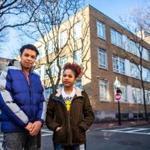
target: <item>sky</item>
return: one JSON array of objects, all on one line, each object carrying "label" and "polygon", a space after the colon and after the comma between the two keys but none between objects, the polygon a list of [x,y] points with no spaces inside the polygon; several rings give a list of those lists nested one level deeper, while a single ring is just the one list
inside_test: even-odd
[{"label": "sky", "polygon": [[138,8],[143,7],[147,4],[149,0],[87,0],[87,3],[89,3],[96,8],[102,12],[106,15],[110,17],[114,20],[118,22],[120,21],[119,19],[120,15],[122,17],[126,17],[130,15],[134,9]]},{"label": "sky", "polygon": [[[85,5],[89,4],[91,5],[111,18],[119,23],[120,23],[120,17],[122,18],[126,18],[130,16],[134,9],[138,8],[142,8],[143,7],[147,4],[149,0],[85,0]],[[30,43],[30,40],[22,36],[18,35],[16,30],[12,30],[11,28],[10,33],[5,41],[5,43],[1,44],[0,45],[1,46],[0,51],[0,57],[11,58],[13,54],[16,49],[18,50],[21,46],[25,44]]]}]

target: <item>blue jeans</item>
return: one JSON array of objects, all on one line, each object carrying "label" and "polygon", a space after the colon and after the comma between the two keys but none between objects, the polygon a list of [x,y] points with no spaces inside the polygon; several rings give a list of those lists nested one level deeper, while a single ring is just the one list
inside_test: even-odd
[{"label": "blue jeans", "polygon": [[41,141],[40,139],[41,135],[39,134],[36,136],[32,136],[28,134],[30,133],[24,132],[15,132],[13,133],[4,133],[3,149],[6,150],[40,150],[40,141]]},{"label": "blue jeans", "polygon": [[80,150],[80,145],[76,144],[76,145],[67,146],[61,145],[63,144],[58,144],[54,143],[54,150]]}]

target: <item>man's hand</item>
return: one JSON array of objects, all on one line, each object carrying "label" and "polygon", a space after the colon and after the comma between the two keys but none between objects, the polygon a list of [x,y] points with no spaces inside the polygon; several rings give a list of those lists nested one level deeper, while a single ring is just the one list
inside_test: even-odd
[{"label": "man's hand", "polygon": [[37,135],[39,132],[41,128],[42,124],[42,122],[40,121],[34,121],[36,122],[32,123],[32,130],[30,131],[30,135],[33,136]]},{"label": "man's hand", "polygon": [[29,131],[30,132],[33,130],[32,123],[30,122],[26,125],[25,129]]}]

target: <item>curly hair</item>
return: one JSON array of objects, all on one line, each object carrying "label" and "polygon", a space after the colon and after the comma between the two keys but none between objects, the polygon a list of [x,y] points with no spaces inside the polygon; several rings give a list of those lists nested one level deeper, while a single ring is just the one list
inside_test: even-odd
[{"label": "curly hair", "polygon": [[81,67],[77,64],[75,63],[66,63],[64,66],[63,70],[66,71],[64,70],[69,69],[73,71],[75,75],[75,78],[79,77],[82,71]]}]

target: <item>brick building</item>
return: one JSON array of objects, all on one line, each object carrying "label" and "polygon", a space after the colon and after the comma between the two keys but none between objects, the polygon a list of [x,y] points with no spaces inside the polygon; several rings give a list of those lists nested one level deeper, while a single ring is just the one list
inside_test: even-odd
[{"label": "brick building", "polygon": [[10,59],[0,57],[0,75],[1,73],[8,64],[10,60]]},{"label": "brick building", "polygon": [[[60,56],[62,64],[73,61],[83,65],[86,70],[82,78],[78,82],[78,84],[83,86],[86,91],[88,92],[95,114],[97,120],[110,119],[116,119],[117,109],[117,103],[114,96],[115,94],[115,89],[114,84],[116,77],[117,77],[121,84],[120,88],[122,92],[122,96],[120,101],[121,107],[121,113],[124,118],[142,118],[144,115],[143,97],[143,93],[141,83],[141,78],[140,74],[141,72],[144,83],[146,104],[148,113],[150,114],[150,45],[142,40],[122,26],[98,10],[93,7],[89,5],[81,11],[77,13],[75,21],[73,25],[73,33],[74,41],[69,39],[69,41],[64,48]],[[68,26],[68,21],[66,21],[61,25],[60,34],[60,45],[63,45],[66,41]],[[45,66],[43,66],[37,70],[40,70],[41,77],[45,80]],[[70,51],[69,48],[70,43],[74,43],[73,46],[73,52]],[[50,55],[53,55],[52,45],[53,43],[49,47]],[[41,56],[40,60],[44,58],[43,51],[44,51],[41,47]],[[52,66],[52,72],[56,73],[56,67]],[[86,30],[86,36],[85,33],[85,24],[88,28]],[[138,67],[139,67],[143,70],[139,71]],[[140,50],[143,53],[140,56]],[[140,67],[141,62],[142,62],[142,67]],[[85,60],[89,60],[86,63]]]}]

